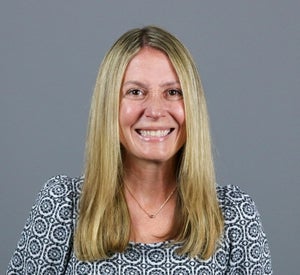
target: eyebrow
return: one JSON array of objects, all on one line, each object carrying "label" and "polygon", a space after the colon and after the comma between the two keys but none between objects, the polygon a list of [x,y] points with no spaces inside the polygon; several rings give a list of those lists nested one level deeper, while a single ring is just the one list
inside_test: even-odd
[{"label": "eyebrow", "polygon": [[126,81],[125,84],[124,82],[122,86],[130,85],[134,84],[133,85],[141,86],[139,87],[146,88],[146,85],[141,82],[132,80],[128,80],[130,81]]},{"label": "eyebrow", "polygon": [[161,87],[165,87],[175,85],[180,85],[180,82],[178,81],[169,81],[171,82],[166,82],[160,85]]},{"label": "eyebrow", "polygon": [[[147,85],[146,85],[143,83],[139,81],[130,80],[123,83],[122,87],[123,86],[129,85],[133,84],[141,87],[146,88]],[[174,85],[180,85],[180,82],[178,81],[168,81],[170,82],[166,82],[159,85],[161,87],[166,87]]]}]

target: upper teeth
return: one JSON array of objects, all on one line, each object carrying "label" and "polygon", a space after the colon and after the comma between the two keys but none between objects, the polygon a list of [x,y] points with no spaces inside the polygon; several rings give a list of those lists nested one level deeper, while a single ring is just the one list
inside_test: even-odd
[{"label": "upper teeth", "polygon": [[155,137],[163,137],[167,135],[171,131],[169,130],[158,130],[154,131],[146,130],[140,130],[140,134],[144,137],[148,136]]}]

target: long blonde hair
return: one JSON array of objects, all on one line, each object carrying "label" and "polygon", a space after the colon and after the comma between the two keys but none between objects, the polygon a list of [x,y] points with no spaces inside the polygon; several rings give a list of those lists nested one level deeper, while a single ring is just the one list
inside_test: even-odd
[{"label": "long blonde hair", "polygon": [[123,167],[118,124],[119,99],[122,81],[127,65],[134,56],[142,47],[147,46],[155,48],[167,54],[176,71],[182,88],[185,108],[186,128],[186,143],[180,151],[180,160],[177,173],[178,181],[178,229],[174,236],[173,241],[182,242],[182,247],[178,250],[179,255],[186,253],[192,256],[198,256],[204,259],[209,258],[214,252],[223,230],[223,217],[218,204],[215,185],[215,176],[211,146],[208,116],[204,94],[196,66],[190,54],[178,39],[163,29],[153,26],[149,26],[141,29],[134,29],[127,32],[118,39],[106,55],[101,65],[97,78],[91,105],[86,146],[86,162],[83,188],[80,201],[78,221],[75,234],[75,251],[78,258],[82,260],[95,260],[109,257],[112,253],[124,251],[128,245],[130,233],[130,218],[123,192]]}]

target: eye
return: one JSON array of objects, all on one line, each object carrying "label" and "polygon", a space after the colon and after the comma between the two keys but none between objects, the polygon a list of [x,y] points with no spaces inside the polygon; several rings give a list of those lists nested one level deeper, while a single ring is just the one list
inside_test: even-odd
[{"label": "eye", "polygon": [[145,96],[145,92],[143,90],[139,89],[129,89],[127,92],[126,90],[125,97],[129,98],[138,99],[144,98],[143,97]]},{"label": "eye", "polygon": [[167,98],[171,99],[172,100],[182,99],[183,95],[182,91],[179,89],[168,89],[166,95],[167,93]]},{"label": "eye", "polygon": [[127,94],[130,94],[136,96],[142,95],[143,93],[141,90],[137,89],[132,89],[128,91]]}]

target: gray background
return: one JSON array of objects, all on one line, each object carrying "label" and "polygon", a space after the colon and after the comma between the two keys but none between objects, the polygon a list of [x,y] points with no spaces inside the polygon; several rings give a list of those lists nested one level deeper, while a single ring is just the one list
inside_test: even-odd
[{"label": "gray background", "polygon": [[299,179],[299,117],[300,21],[299,17],[300,1],[179,1],[174,0],[162,1],[52,1],[2,1],[0,5],[0,119],[1,126],[0,153],[1,190],[0,195],[0,239],[0,273],[3,274],[37,193],[48,178],[61,173],[73,176],[81,175],[82,170],[84,143],[89,104],[99,64],[106,51],[121,34],[130,28],[150,24],[160,25],[177,35],[191,51],[199,67],[207,97],[211,116],[215,155],[219,185],[232,184],[238,185],[252,195],[260,211],[271,248],[275,274],[298,274],[300,244],[299,239],[300,225],[298,201],[300,196]]}]

